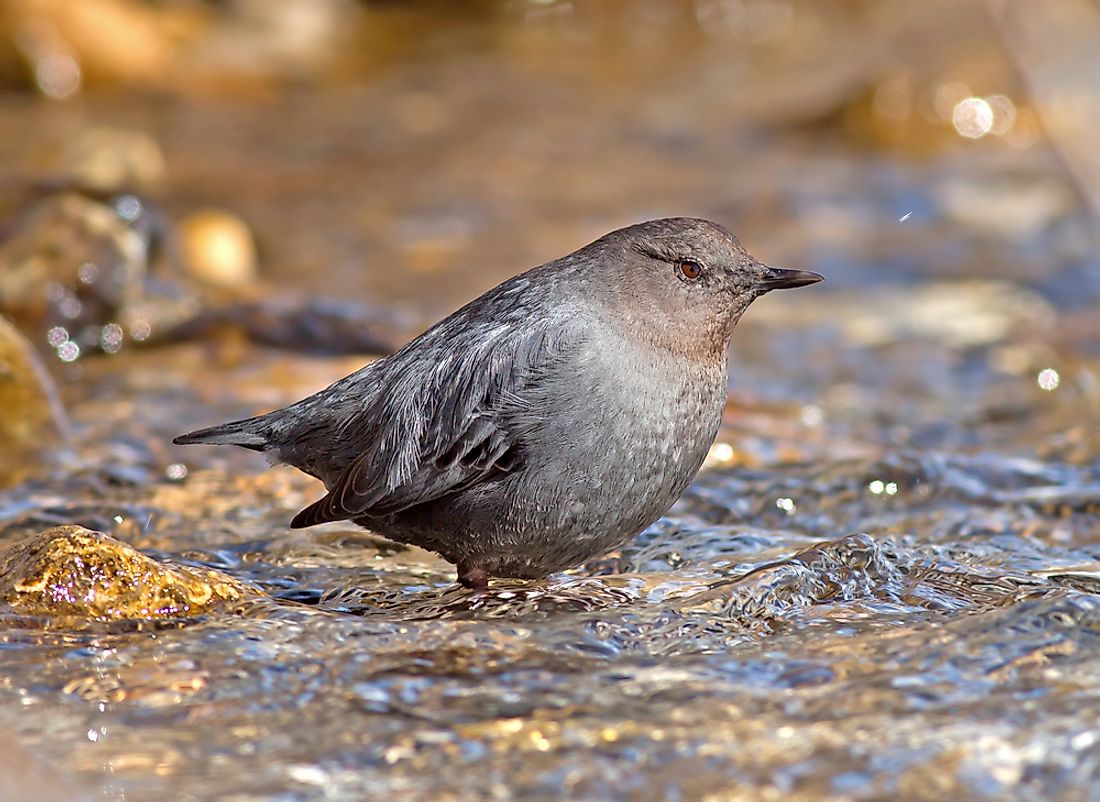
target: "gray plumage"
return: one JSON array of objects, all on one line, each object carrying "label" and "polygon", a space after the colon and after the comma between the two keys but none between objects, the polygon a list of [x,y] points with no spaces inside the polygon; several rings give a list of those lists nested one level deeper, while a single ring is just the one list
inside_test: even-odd
[{"label": "gray plumage", "polygon": [[616,230],[576,252],[513,277],[471,302],[390,356],[374,362],[300,402],[264,415],[176,437],[175,443],[231,444],[265,452],[322,480],[329,493],[293,518],[294,528],[349,519],[390,539],[433,550],[457,565],[462,584],[483,588],[489,576],[538,578],[617,548],[665,513],[693,478],[715,437],[726,398],[726,349],[736,322],[753,299],[774,288],[800,286],[821,280],[816,273],[770,268],[754,260],[725,228],[705,220],[673,217]]}]

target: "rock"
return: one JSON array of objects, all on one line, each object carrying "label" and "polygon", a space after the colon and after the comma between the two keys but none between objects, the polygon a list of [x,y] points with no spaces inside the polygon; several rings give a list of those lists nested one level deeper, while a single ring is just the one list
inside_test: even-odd
[{"label": "rock", "polygon": [[188,215],[180,221],[178,229],[180,243],[188,273],[202,283],[225,289],[236,289],[253,284],[258,277],[256,248],[250,228],[239,217],[217,209],[206,209]]},{"label": "rock", "polygon": [[61,171],[73,184],[109,193],[118,192],[124,189],[147,189],[162,185],[167,171],[165,158],[157,140],[141,130],[98,126],[83,130],[68,144],[61,156]]},{"label": "rock", "polygon": [[131,196],[119,196],[119,205],[74,189],[47,193],[26,206],[10,226],[0,244],[0,313],[7,315],[36,342],[48,342],[57,349],[63,361],[72,361],[72,346],[59,347],[73,342],[78,352],[99,348],[109,326],[118,326],[119,311],[143,296],[150,250],[147,235],[130,224],[123,214],[140,214],[129,207],[141,208],[140,202]]},{"label": "rock", "polygon": [[243,335],[253,342],[282,349],[319,354],[390,354],[401,340],[394,333],[397,328],[396,316],[386,310],[350,301],[284,296],[268,298],[254,302],[240,302],[211,306],[174,326],[164,327],[152,341],[161,342],[193,339],[228,333]]},{"label": "rock", "polygon": [[[62,99],[69,97],[85,84],[108,86],[119,83],[150,87],[163,86],[172,82],[180,58],[201,26],[201,10],[181,6],[159,8],[126,0],[88,0],[75,4],[59,0],[32,0],[5,9],[0,28],[10,27],[19,41],[26,68],[34,75],[37,88],[47,96]],[[68,59],[77,73],[71,91],[59,93],[56,79],[50,76],[58,59]]]},{"label": "rock", "polygon": [[149,620],[191,617],[228,604],[259,598],[259,593],[241,582],[212,569],[164,564],[142,554],[132,547],[105,534],[74,525],[64,525],[35,534],[14,543],[0,554],[0,595],[18,614],[56,617],[67,616],[105,621],[134,619]]},{"label": "rock", "polygon": [[56,447],[63,445],[66,439],[67,425],[54,383],[30,345],[7,319],[0,316],[0,443],[4,444],[0,452],[0,486],[4,486],[17,479],[20,469],[40,462]]}]

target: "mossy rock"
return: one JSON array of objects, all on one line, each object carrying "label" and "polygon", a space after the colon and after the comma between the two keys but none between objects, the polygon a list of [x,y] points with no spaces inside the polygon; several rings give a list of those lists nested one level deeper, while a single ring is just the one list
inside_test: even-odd
[{"label": "mossy rock", "polygon": [[103,621],[172,619],[198,615],[222,607],[260,597],[257,591],[229,576],[215,570],[162,563],[105,534],[74,525],[64,525],[34,534],[12,544],[0,553],[0,596],[17,614],[56,617],[76,617]]}]

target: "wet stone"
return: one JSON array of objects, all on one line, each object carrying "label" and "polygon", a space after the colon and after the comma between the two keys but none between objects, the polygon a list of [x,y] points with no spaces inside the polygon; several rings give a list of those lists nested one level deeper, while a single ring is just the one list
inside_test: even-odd
[{"label": "wet stone", "polygon": [[162,331],[151,339],[153,343],[158,343],[236,335],[256,343],[283,349],[318,354],[387,354],[395,351],[399,340],[394,334],[400,319],[389,311],[354,302],[322,298],[272,297],[259,300],[224,303],[207,307],[190,316],[177,316],[180,321],[162,327]]},{"label": "wet stone", "polygon": [[7,314],[37,342],[55,347],[62,361],[71,361],[82,351],[99,348],[112,335],[102,329],[113,324],[118,327],[120,312],[141,297],[150,257],[150,238],[128,220],[125,199],[137,203],[130,195],[118,199],[120,206],[109,197],[68,189],[45,192],[25,204],[16,218],[7,224],[0,246],[0,313]]},{"label": "wet stone", "polygon": [[64,441],[65,425],[64,416],[53,382],[29,344],[7,320],[0,315],[0,442],[4,443],[0,455],[0,487],[7,484],[32,463],[40,463],[53,449]]},{"label": "wet stone", "polygon": [[104,534],[67,524],[32,535],[9,546],[0,556],[0,596],[20,615],[67,616],[105,621],[135,619],[150,620],[188,617],[259,596],[257,592],[233,578],[212,569],[164,564],[142,554],[130,546]]},{"label": "wet stone", "polygon": [[116,191],[123,187],[153,188],[164,181],[166,170],[165,157],[157,141],[146,132],[132,129],[97,126],[80,132],[66,147],[60,158],[62,172],[81,185],[108,192]]},{"label": "wet stone", "polygon": [[235,215],[216,209],[204,209],[187,215],[179,222],[179,239],[188,273],[202,283],[225,289],[246,288],[258,279],[258,259],[254,238],[247,224]]}]

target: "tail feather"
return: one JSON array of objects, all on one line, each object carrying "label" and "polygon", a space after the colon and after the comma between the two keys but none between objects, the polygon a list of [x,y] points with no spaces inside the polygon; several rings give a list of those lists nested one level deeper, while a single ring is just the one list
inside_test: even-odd
[{"label": "tail feather", "polygon": [[172,442],[178,445],[200,444],[223,445],[234,445],[257,451],[264,451],[269,445],[270,430],[266,420],[267,416],[258,416],[250,418],[200,429],[175,437]]},{"label": "tail feather", "polygon": [[291,521],[290,527],[294,529],[308,528],[319,524],[344,519],[338,515],[334,515],[331,510],[330,496],[327,495],[298,512]]}]

